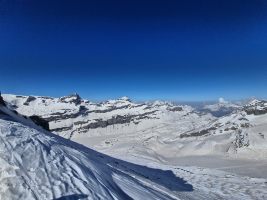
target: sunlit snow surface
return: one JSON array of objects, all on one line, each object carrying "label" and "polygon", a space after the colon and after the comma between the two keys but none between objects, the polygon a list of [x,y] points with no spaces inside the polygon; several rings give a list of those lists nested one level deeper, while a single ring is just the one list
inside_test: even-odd
[{"label": "sunlit snow surface", "polygon": [[[31,199],[38,195],[38,199],[50,199],[78,195],[88,195],[87,199],[131,199],[267,199],[267,177],[263,175],[266,171],[267,162],[265,162],[267,153],[267,115],[248,115],[242,110],[217,119],[209,115],[203,115],[196,112],[190,107],[186,107],[180,112],[170,112],[166,110],[167,105],[162,102],[156,102],[150,109],[157,109],[156,115],[159,119],[144,119],[138,124],[124,124],[91,130],[86,133],[75,133],[71,139],[108,155],[104,155],[54,135],[33,129],[31,123],[24,126],[19,123],[8,120],[1,120],[1,138],[10,142],[13,146],[5,142],[1,143],[1,165],[3,173],[1,175],[1,194],[6,195],[12,199],[19,199],[19,194],[26,195]],[[50,99],[48,105],[43,104],[41,99],[29,106],[24,106],[22,101],[7,95],[9,102],[18,106],[18,112],[44,115],[53,113],[66,108],[71,112],[75,112],[77,106],[72,103],[58,103],[57,99]],[[123,108],[106,113],[89,115],[84,117],[80,116],[79,120],[91,120],[98,117],[108,118],[113,115],[141,112],[146,112],[142,106],[137,106],[126,99],[122,99],[118,101],[109,101],[102,105],[87,103],[91,110],[102,109],[115,104],[119,107],[130,104],[128,109]],[[215,126],[202,136],[190,137],[197,133]],[[51,124],[59,127],[63,123],[73,123],[73,119]],[[16,189],[12,189],[12,184],[17,184]],[[255,173],[252,168],[256,168],[259,172]],[[250,163],[247,158],[254,159]],[[187,137],[181,137],[184,133]]]}]

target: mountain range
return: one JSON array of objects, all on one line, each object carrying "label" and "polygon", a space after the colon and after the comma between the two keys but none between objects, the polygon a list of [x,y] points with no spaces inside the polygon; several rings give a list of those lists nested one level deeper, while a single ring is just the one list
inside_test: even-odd
[{"label": "mountain range", "polygon": [[[255,99],[245,104],[236,104],[224,101],[209,105],[205,105],[201,108],[162,101],[143,103],[134,103],[127,97],[95,103],[81,98],[78,94],[57,98],[37,96],[25,96],[4,94],[0,109],[0,131],[1,135],[0,158],[0,199],[170,199],[262,199],[266,198],[267,179],[242,176],[211,168],[192,166],[182,166],[175,164],[176,159],[191,156],[217,156],[232,158],[245,158],[265,160],[267,151],[267,101]],[[214,111],[228,108],[232,110],[218,116]]]}]

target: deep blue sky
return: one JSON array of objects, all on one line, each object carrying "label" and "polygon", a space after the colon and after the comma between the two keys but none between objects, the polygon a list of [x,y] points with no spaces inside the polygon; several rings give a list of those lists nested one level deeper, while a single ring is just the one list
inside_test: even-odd
[{"label": "deep blue sky", "polygon": [[75,92],[79,93],[82,97],[99,100],[127,95],[137,100],[152,99],[185,100],[210,100],[222,97],[229,99],[236,99],[254,96],[263,98],[267,98],[267,2],[263,0],[164,0],[160,1],[132,0],[72,0],[37,0],[0,0],[0,89],[6,93],[60,96]]}]

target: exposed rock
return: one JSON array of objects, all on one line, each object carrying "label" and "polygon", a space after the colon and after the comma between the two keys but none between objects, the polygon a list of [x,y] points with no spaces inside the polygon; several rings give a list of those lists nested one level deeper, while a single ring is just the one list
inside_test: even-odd
[{"label": "exposed rock", "polygon": [[43,118],[47,120],[48,121],[55,121],[65,119],[73,119],[81,115],[82,116],[84,116],[88,114],[89,113],[88,109],[84,106],[80,106],[79,109],[79,111],[75,113],[68,113],[69,110],[66,109],[62,112],[58,112],[50,114],[51,115]]},{"label": "exposed rock", "polygon": [[5,101],[4,102],[2,95],[1,97],[1,92],[0,95],[0,105],[5,106],[6,106]]},{"label": "exposed rock", "polygon": [[211,128],[200,130],[202,131],[188,133],[184,133],[180,135],[180,138],[194,137],[198,136],[202,136],[207,134],[211,132],[209,131],[216,130],[216,127],[209,127]]},{"label": "exposed rock", "polygon": [[36,125],[40,126],[46,130],[50,131],[48,130],[51,130],[49,128],[49,124],[46,120],[41,118],[41,117],[34,115],[33,116],[29,116],[29,117]]},{"label": "exposed rock", "polygon": [[113,106],[107,109],[99,110],[94,110],[88,112],[90,113],[105,113],[110,112],[116,110],[127,108],[128,108],[132,105],[123,105],[125,106],[121,106],[119,107]]},{"label": "exposed rock", "polygon": [[[90,129],[105,128],[109,126],[119,125],[126,126],[135,126],[143,122],[143,120],[149,119],[153,119],[153,123],[156,123],[156,119],[164,118],[171,112],[177,112],[170,115],[176,115],[184,118],[186,114],[190,115],[193,110],[190,106],[177,106],[171,103],[159,101],[152,103],[135,103],[130,101],[129,98],[125,97],[115,100],[111,100],[104,102],[95,103],[84,100],[77,94],[73,94],[65,97],[57,98],[44,97],[40,96],[33,97],[21,96],[23,97],[12,96],[8,97],[9,101],[16,106],[15,109],[25,115],[37,115],[49,122],[51,130],[60,134],[69,136],[73,133],[82,133],[89,132]],[[198,115],[201,117],[201,113],[195,113]],[[144,124],[144,126],[149,126],[149,124]],[[25,105],[24,103],[29,104],[29,106]],[[37,103],[29,103],[33,101]],[[104,129],[99,131],[105,131]],[[91,132],[95,134],[95,131]],[[142,128],[138,126],[137,128]]]},{"label": "exposed rock", "polygon": [[55,132],[68,131],[72,130],[73,127],[71,126],[69,127],[63,127],[51,129],[50,131]]},{"label": "exposed rock", "polygon": [[142,114],[136,115],[123,115],[125,116],[120,115],[112,116],[112,118],[105,120],[99,119],[95,119],[95,122],[94,122],[87,124],[88,122],[81,121],[77,122],[74,122],[74,125],[79,125],[88,124],[78,128],[81,131],[88,131],[89,129],[104,128],[111,125],[122,124],[127,124],[131,122],[133,122],[136,124],[138,124],[140,119],[150,119],[154,118],[148,115],[150,115],[156,112],[157,111],[150,111],[152,112],[147,112]]},{"label": "exposed rock", "polygon": [[173,112],[179,111],[182,111],[183,110],[182,107],[176,106],[172,107],[166,109]]},{"label": "exposed rock", "polygon": [[248,133],[241,131],[243,130],[238,130],[236,134],[236,138],[235,139],[234,144],[236,148],[246,147],[250,145],[249,144]]},{"label": "exposed rock", "polygon": [[247,128],[251,127],[251,124],[249,123],[244,123],[240,125],[242,128]]},{"label": "exposed rock", "polygon": [[74,103],[76,105],[80,104],[82,99],[81,98],[77,93],[67,96],[63,97],[62,96],[59,100],[64,103]]},{"label": "exposed rock", "polygon": [[29,103],[35,100],[36,100],[36,98],[32,96],[29,96],[24,103],[24,105],[29,105]]}]

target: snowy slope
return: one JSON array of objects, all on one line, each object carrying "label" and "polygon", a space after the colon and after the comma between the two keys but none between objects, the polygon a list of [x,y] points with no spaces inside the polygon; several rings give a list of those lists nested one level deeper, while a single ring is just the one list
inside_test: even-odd
[{"label": "snowy slope", "polygon": [[267,105],[265,101],[254,100],[240,109],[233,113],[227,116],[222,117],[216,120],[212,123],[204,128],[185,133],[179,136],[183,141],[176,142],[184,144],[183,148],[189,147],[191,150],[194,145],[194,151],[198,151],[198,154],[219,153],[227,153],[228,155],[235,154],[243,155],[244,157],[248,157],[255,158],[255,155],[258,159],[262,158],[267,159],[267,137]]},{"label": "snowy slope", "polygon": [[216,118],[208,114],[199,113],[189,106],[176,106],[167,102],[157,101],[153,103],[135,104],[125,97],[117,100],[111,100],[97,104],[81,99],[78,95],[74,95],[60,98],[19,96],[11,95],[4,95],[4,99],[11,104],[14,104],[17,111],[26,115],[38,115],[50,121],[50,126],[54,132],[82,144],[108,154],[120,157],[126,154],[131,157],[143,157],[147,159],[160,161],[181,156],[198,155],[219,155],[251,157],[252,159],[256,153],[258,158],[266,159],[267,139],[267,106],[265,101],[253,100],[243,107],[227,102],[221,99],[219,103],[225,107],[235,107],[235,110],[228,115]]},{"label": "snowy slope", "polygon": [[264,199],[267,197],[266,180],[238,176],[220,171],[193,167],[182,167],[165,165],[141,159],[135,161],[136,164],[110,157],[50,133],[35,125],[30,121],[14,113],[5,107],[0,105],[0,199],[82,199],[141,199],[193,199],[198,200],[205,199]]},{"label": "snowy slope", "polygon": [[192,186],[174,175],[171,171],[166,171],[150,168],[121,161],[104,155],[49,133],[39,128],[29,126],[31,123],[16,115],[1,105],[0,113],[0,199],[54,199],[62,197],[72,197],[77,200],[80,197],[87,197],[87,199],[170,199],[177,199],[178,194],[177,191],[192,191]]}]

